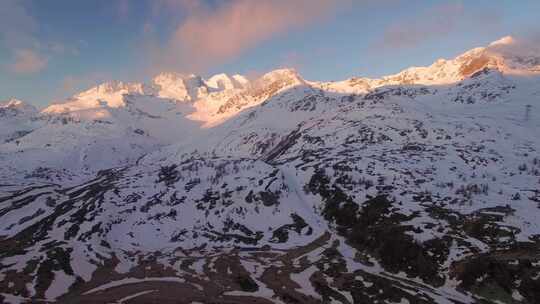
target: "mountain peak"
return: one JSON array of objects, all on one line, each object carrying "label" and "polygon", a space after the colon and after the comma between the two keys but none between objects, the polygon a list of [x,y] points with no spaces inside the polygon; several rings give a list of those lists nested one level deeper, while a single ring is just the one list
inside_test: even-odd
[{"label": "mountain peak", "polygon": [[158,91],[158,96],[164,98],[172,99],[182,101],[193,101],[207,94],[208,90],[207,85],[201,77],[193,74],[185,74],[170,72],[165,72],[159,74],[153,78],[153,84]]},{"label": "mountain peak", "polygon": [[523,74],[540,72],[540,48],[537,42],[526,40],[528,39],[516,38],[508,36],[489,44],[491,45],[485,50],[490,56],[498,58],[503,64],[504,69],[506,73]]},{"label": "mountain peak", "polygon": [[249,80],[244,76],[239,74],[236,74],[232,76],[233,79],[244,86],[244,87],[248,85],[249,84]]},{"label": "mountain peak", "polygon": [[281,69],[276,69],[269,72],[263,75],[263,77],[268,76],[276,75],[287,76],[291,76],[295,77],[299,76],[299,74],[296,69],[292,68],[279,68]]},{"label": "mountain peak", "polygon": [[222,90],[239,89],[244,88],[248,81],[243,76],[239,75],[230,76],[224,73],[220,73],[213,76],[209,78],[206,82],[207,85],[212,88],[218,90]]},{"label": "mountain peak", "polygon": [[175,72],[162,72],[158,74],[153,78],[153,82],[168,81],[191,80],[189,79],[200,79],[200,76],[193,74],[186,74]]},{"label": "mountain peak", "polygon": [[37,113],[37,109],[33,106],[25,102],[15,98],[11,98],[11,99],[4,101],[0,101],[0,112],[4,113],[9,112],[16,114],[26,113],[31,114]]},{"label": "mountain peak", "polygon": [[126,104],[124,100],[124,95],[131,95],[129,94],[141,95],[154,94],[153,89],[142,83],[115,81],[108,81],[91,88],[76,95],[63,102],[52,104],[43,110],[43,113],[51,114],[54,113],[63,113],[81,110],[85,110],[95,108],[99,108],[105,106],[115,108],[124,107]]},{"label": "mountain peak", "polygon": [[148,93],[151,89],[147,86],[141,83],[133,82],[126,82],[114,80],[99,84],[74,96],[74,98],[80,99],[83,98],[89,98],[102,99],[102,97],[106,97],[112,95],[137,94],[143,95]]},{"label": "mountain peak", "polygon": [[263,75],[260,79],[265,82],[274,82],[278,81],[287,82],[293,84],[301,84],[305,82],[304,80],[295,69],[291,68],[283,68],[281,69],[277,69],[267,73]]},{"label": "mountain peak", "polygon": [[19,106],[24,105],[26,104],[22,101],[15,98],[12,98],[5,101],[1,101],[0,104],[0,108],[10,108],[21,107]]}]

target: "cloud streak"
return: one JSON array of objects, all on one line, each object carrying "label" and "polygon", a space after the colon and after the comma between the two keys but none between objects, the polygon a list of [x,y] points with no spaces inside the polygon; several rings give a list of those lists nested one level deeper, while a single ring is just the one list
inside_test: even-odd
[{"label": "cloud streak", "polygon": [[48,59],[44,57],[38,53],[30,49],[19,49],[14,51],[14,62],[10,66],[11,71],[18,74],[32,74],[37,73],[44,69],[47,65]]},{"label": "cloud streak", "polygon": [[234,0],[225,2],[215,8],[201,5],[199,1],[182,0],[171,2],[190,12],[176,28],[167,41],[164,48],[154,49],[159,66],[184,70],[195,72],[199,72],[212,65],[226,62],[237,57],[247,50],[252,48],[263,42],[292,30],[296,30],[313,23],[333,13],[350,1],[348,0]]}]

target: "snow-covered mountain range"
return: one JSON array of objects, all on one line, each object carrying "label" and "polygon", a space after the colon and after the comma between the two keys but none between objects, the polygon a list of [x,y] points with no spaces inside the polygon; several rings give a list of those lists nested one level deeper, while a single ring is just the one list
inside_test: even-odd
[{"label": "snow-covered mountain range", "polygon": [[155,77],[149,84],[116,82],[102,84],[41,110],[14,99],[0,104],[0,299],[9,303],[110,303],[145,303],[159,298],[160,303],[494,303],[539,303],[540,295],[540,52],[520,45],[508,36],[485,47],[473,49],[451,60],[440,59],[428,67],[414,67],[380,79],[356,78],[335,82],[306,81],[293,69],[276,70],[255,79],[221,74],[208,78],[166,72]]}]

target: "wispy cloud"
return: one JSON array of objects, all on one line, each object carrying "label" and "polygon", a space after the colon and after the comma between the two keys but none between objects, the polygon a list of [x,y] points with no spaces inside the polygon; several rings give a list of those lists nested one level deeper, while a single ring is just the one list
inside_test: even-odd
[{"label": "wispy cloud", "polygon": [[47,65],[48,59],[33,50],[29,49],[19,49],[14,51],[14,62],[10,66],[11,71],[18,74],[31,74],[39,72],[44,69]]},{"label": "wispy cloud", "polygon": [[400,20],[388,26],[382,37],[375,46],[378,49],[395,49],[412,48],[424,43],[444,38],[453,33],[459,31],[470,31],[477,32],[481,30],[486,31],[493,29],[499,25],[501,17],[495,8],[488,8],[482,13],[477,12],[473,13],[467,10],[461,1],[456,1],[452,3],[439,4],[404,20]]},{"label": "wispy cloud", "polygon": [[154,55],[160,68],[166,67],[197,72],[214,64],[222,63],[235,58],[247,50],[256,46],[260,43],[291,30],[295,30],[319,21],[323,18],[334,13],[339,8],[350,1],[348,0],[233,0],[225,2],[218,6],[211,7],[202,5],[201,1],[185,0],[161,0],[162,4],[182,8],[189,13],[176,28],[163,47],[154,48]]},{"label": "wispy cloud", "polygon": [[40,43],[34,34],[37,27],[37,22],[26,10],[21,1],[11,0],[4,0],[0,2],[0,35],[0,44],[12,52],[11,62],[7,64],[9,71],[20,74],[29,74],[38,72],[44,69],[47,64],[47,59],[38,52]]},{"label": "wispy cloud", "polygon": [[59,55],[76,55],[80,52],[78,45],[67,45],[59,42],[41,41],[38,33],[39,25],[37,20],[32,16],[24,5],[25,1],[15,0],[0,0],[0,46],[9,51],[11,56],[6,61],[2,63],[4,68],[13,73],[26,75],[40,72],[46,68],[50,58]]}]

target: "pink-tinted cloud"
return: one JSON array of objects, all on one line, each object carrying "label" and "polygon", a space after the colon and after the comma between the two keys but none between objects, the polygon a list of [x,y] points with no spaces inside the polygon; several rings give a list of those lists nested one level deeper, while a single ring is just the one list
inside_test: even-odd
[{"label": "pink-tinted cloud", "polygon": [[389,26],[375,47],[378,49],[393,49],[417,47],[421,43],[438,39],[442,39],[455,32],[460,31],[474,31],[495,29],[500,23],[500,15],[495,8],[487,8],[483,14],[473,13],[469,12],[459,0],[455,2],[437,5],[427,10],[420,13],[412,18],[401,20]]},{"label": "pink-tinted cloud", "polygon": [[49,54],[64,54],[68,49],[71,53],[75,54],[76,49],[57,42],[48,42],[44,43],[38,39],[37,33],[39,26],[37,21],[29,12],[24,5],[24,1],[16,0],[1,0],[0,4],[0,47],[9,51],[11,55],[2,68],[7,68],[8,71],[18,74],[30,74],[39,72],[47,67]]},{"label": "pink-tinted cloud", "polygon": [[11,72],[19,74],[29,74],[41,71],[47,64],[47,60],[40,55],[38,51],[40,44],[34,35],[37,27],[37,22],[28,12],[22,4],[22,1],[12,0],[4,0],[0,2],[0,46],[10,51],[11,57],[9,61],[5,65]]},{"label": "pink-tinted cloud", "polygon": [[39,72],[44,69],[47,65],[48,60],[38,53],[30,49],[20,49],[14,51],[14,63],[10,64],[10,68],[14,73],[21,74],[30,74]]},{"label": "pink-tinted cloud", "polygon": [[5,63],[2,63],[2,69],[7,68],[8,71],[19,74],[30,74],[39,72],[46,68],[50,58],[57,56],[75,55],[79,54],[80,45],[75,44],[71,45],[55,41],[44,41],[38,36],[39,28],[38,20],[33,16],[29,12],[25,6],[26,1],[14,0],[0,0],[0,48],[7,50],[10,54]]},{"label": "pink-tinted cloud", "polygon": [[199,1],[181,0],[161,0],[180,5],[185,9],[190,10],[190,14],[181,22],[163,48],[157,51],[158,66],[163,67],[193,71],[197,72],[214,64],[222,63],[235,58],[247,50],[254,47],[260,43],[279,35],[320,21],[325,17],[332,14],[339,8],[350,1],[348,0],[234,0],[225,2],[217,7],[203,7]]}]

